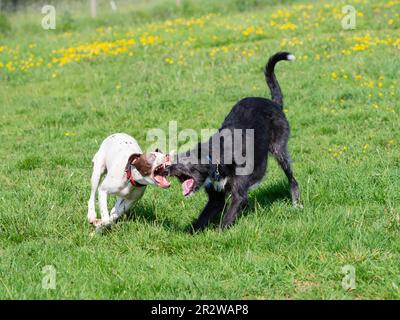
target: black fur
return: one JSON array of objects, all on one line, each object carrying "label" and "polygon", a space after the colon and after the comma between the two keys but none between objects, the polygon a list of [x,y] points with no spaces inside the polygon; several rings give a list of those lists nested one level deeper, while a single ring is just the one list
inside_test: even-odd
[{"label": "black fur", "polygon": [[[204,184],[208,195],[208,202],[197,219],[192,224],[192,231],[202,230],[214,216],[221,213],[225,209],[227,195],[231,194],[231,201],[227,208],[222,221],[222,228],[230,227],[236,219],[241,211],[246,205],[249,188],[262,180],[266,172],[268,153],[274,155],[287,177],[290,185],[292,200],[295,205],[300,203],[300,196],[298,184],[292,173],[289,154],[287,150],[287,144],[290,132],[288,122],[283,111],[283,98],[282,93],[274,73],[274,67],[277,62],[283,60],[288,60],[288,52],[278,52],[269,59],[265,72],[266,80],[271,92],[272,100],[258,97],[249,97],[238,102],[227,116],[218,132],[207,143],[199,144],[197,148],[186,153],[178,156],[177,163],[167,168],[168,175],[176,177],[182,182],[190,178],[194,179],[194,191],[199,190]],[[232,163],[225,163],[223,155],[231,150],[235,155],[243,150],[237,150],[233,144],[227,146],[219,135],[224,128],[233,132],[233,129],[254,129],[254,170],[248,175],[236,175],[236,169],[240,166],[235,159]],[[220,142],[221,151],[214,152],[211,142],[214,137]],[[226,181],[223,190],[218,190],[214,185],[215,181]],[[242,149],[247,153],[246,147],[243,140]]]}]

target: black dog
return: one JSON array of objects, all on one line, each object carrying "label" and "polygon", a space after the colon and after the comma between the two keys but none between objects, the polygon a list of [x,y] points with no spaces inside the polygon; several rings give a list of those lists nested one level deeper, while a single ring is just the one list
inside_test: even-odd
[{"label": "black dog", "polygon": [[[193,222],[191,231],[197,231],[203,229],[215,215],[221,213],[225,207],[227,195],[232,194],[232,200],[222,220],[222,227],[226,228],[232,224],[246,204],[249,188],[259,183],[262,179],[266,172],[268,153],[273,154],[289,180],[292,199],[294,205],[300,205],[300,196],[298,184],[292,173],[289,154],[287,150],[287,144],[290,132],[288,122],[283,111],[283,98],[281,90],[274,73],[275,64],[282,60],[294,60],[295,56],[286,52],[278,52],[269,59],[265,71],[266,81],[271,91],[272,101],[264,98],[256,97],[245,98],[236,104],[226,118],[217,133],[211,137],[208,143],[199,144],[197,148],[177,156],[177,162],[165,170],[169,176],[175,176],[181,181],[184,195],[187,196],[205,186],[209,198],[208,202],[198,218]],[[237,135],[238,131],[241,142],[237,143]],[[240,162],[244,155],[246,155],[245,161]],[[247,144],[249,136],[251,141]],[[231,133],[231,137],[225,133]]]}]

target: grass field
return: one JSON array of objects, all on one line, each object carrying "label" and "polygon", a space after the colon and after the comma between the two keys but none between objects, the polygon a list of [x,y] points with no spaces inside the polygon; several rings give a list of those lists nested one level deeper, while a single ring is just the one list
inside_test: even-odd
[{"label": "grass field", "polygon": [[[275,6],[273,1],[182,1],[181,7],[175,7],[175,1],[156,1],[130,5],[122,3],[115,13],[103,6],[95,19],[90,18],[86,7],[60,5],[57,14],[57,30],[42,30],[40,9],[2,16],[0,35],[0,299],[69,298],[146,299],[205,298],[264,299],[400,299],[400,198],[399,187],[400,165],[399,94],[400,58],[400,1],[351,1],[356,11],[356,30],[344,30],[341,25],[343,1],[287,2]],[[270,97],[262,72],[269,55],[281,50],[291,51],[298,59],[292,63],[280,63],[275,70],[285,96],[285,110],[293,131],[289,146],[292,155],[294,171],[301,188],[304,210],[292,208],[285,176],[271,158],[266,179],[259,188],[251,192],[249,207],[232,228],[223,233],[214,227],[192,237],[183,231],[198,214],[206,200],[204,192],[184,200],[177,180],[168,191],[149,187],[143,198],[121,222],[105,235],[91,236],[92,229],[86,220],[92,157],[105,137],[113,132],[126,132],[134,136],[144,149],[149,145],[145,135],[150,128],[160,128],[168,132],[169,121],[177,121],[179,129],[217,128],[236,101],[247,96]],[[43,268],[49,265],[56,269],[56,289],[42,289]],[[346,264],[355,267],[355,288],[347,291],[342,284]]]}]

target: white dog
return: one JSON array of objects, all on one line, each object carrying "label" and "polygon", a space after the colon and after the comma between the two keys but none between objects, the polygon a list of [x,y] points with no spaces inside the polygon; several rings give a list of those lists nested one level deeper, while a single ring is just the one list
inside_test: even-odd
[{"label": "white dog", "polygon": [[[87,217],[89,222],[97,227],[106,226],[119,218],[124,213],[128,211],[132,204],[143,196],[147,185],[156,185],[163,188],[168,188],[170,184],[163,175],[165,167],[170,164],[169,155],[162,154],[158,149],[154,152],[144,154],[135,139],[124,133],[117,133],[106,138],[102,143],[98,151],[93,158],[93,171],[91,179],[91,193],[88,205],[88,213]],[[109,214],[107,206],[107,194],[117,195],[117,200],[115,205]],[[95,208],[95,199],[96,191],[98,191],[98,197],[101,219],[97,219]],[[99,187],[100,179],[107,172],[106,176]]]}]

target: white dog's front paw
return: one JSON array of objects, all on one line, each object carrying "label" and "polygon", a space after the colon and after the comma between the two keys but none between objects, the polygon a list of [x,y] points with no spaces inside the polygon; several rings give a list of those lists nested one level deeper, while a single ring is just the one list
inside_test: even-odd
[{"label": "white dog's front paw", "polygon": [[88,214],[87,219],[90,224],[96,225],[100,223],[101,221],[101,219],[97,219],[96,215],[89,215]]},{"label": "white dog's front paw", "polygon": [[96,219],[98,218],[94,219],[91,223],[92,224],[96,227],[101,226],[102,224],[102,220],[100,219]]}]

